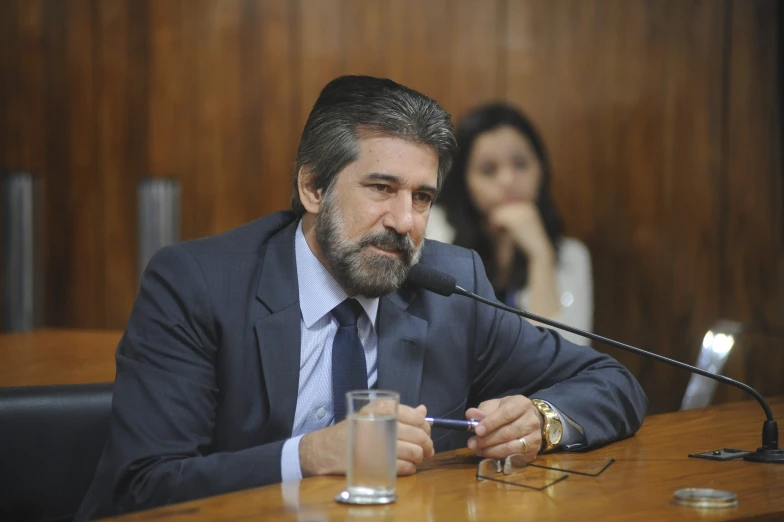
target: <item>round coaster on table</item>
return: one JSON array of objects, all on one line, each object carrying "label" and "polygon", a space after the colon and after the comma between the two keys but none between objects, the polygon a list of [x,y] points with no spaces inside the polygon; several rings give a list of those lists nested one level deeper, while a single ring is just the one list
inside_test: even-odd
[{"label": "round coaster on table", "polygon": [[673,502],[683,506],[698,508],[724,508],[737,506],[738,502],[736,494],[728,491],[706,488],[686,488],[675,491]]},{"label": "round coaster on table", "polygon": [[357,495],[353,495],[348,491],[344,490],[335,497],[336,502],[344,504],[369,505],[380,505],[392,503],[397,500],[397,496],[393,494],[389,495],[375,496]]}]

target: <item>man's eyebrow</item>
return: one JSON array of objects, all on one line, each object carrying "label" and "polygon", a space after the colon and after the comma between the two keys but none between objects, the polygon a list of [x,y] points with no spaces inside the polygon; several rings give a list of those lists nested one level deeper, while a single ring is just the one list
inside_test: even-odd
[{"label": "man's eyebrow", "polygon": [[[403,179],[398,176],[390,174],[384,173],[369,173],[366,179],[370,181],[384,181],[392,183],[398,185],[404,185]],[[434,195],[438,192],[436,187],[429,185],[425,184],[418,187],[416,191],[424,192],[428,192]]]}]

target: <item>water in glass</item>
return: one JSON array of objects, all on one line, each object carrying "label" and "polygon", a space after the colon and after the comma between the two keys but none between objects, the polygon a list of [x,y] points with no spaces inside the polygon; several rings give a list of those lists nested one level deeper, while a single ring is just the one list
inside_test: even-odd
[{"label": "water in glass", "polygon": [[396,454],[397,420],[395,415],[367,417],[369,416],[354,413],[348,415],[347,491],[356,502],[364,498],[369,503],[395,495],[396,475]]}]

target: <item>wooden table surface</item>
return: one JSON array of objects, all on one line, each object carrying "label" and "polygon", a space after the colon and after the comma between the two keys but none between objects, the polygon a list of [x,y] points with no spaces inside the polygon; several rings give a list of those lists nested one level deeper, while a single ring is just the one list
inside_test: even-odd
[{"label": "wooden table surface", "polygon": [[[617,461],[598,477],[571,476],[543,491],[534,491],[487,481],[478,482],[475,477],[477,459],[466,450],[440,454],[426,462],[415,476],[399,478],[397,484],[398,502],[389,506],[359,507],[337,504],[333,499],[345,486],[344,477],[317,477],[198,500],[115,518],[126,522],[154,520],[158,522],[280,520],[314,521],[325,520],[375,520],[412,522],[422,520],[474,521],[549,520],[585,521],[712,520],[784,520],[784,465],[750,463],[740,460],[722,462],[690,458],[687,454],[726,447],[756,449],[761,442],[762,410],[756,402],[737,402],[699,410],[658,415],[647,418],[643,427],[635,437],[590,452],[579,454],[553,454],[540,457],[536,463],[586,470],[613,457]],[[738,506],[726,509],[700,510],[672,504],[673,492],[688,487],[724,489],[737,493]],[[772,399],[772,407],[777,418],[784,418],[784,400]],[[544,473],[558,474],[530,468],[532,482],[544,478]]]},{"label": "wooden table surface", "polygon": [[11,386],[113,382],[116,370],[114,354],[118,343],[122,335],[122,331],[78,330],[54,330],[43,329],[28,332],[4,334],[0,334],[0,386]]}]

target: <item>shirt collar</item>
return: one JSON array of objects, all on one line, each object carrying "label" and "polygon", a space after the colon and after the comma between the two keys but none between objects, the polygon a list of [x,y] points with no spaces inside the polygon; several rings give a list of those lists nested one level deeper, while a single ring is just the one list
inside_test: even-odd
[{"label": "shirt collar", "polygon": [[[309,246],[302,230],[302,220],[299,221],[295,235],[295,254],[299,294],[299,302],[303,320],[306,328],[311,328],[314,323],[323,317],[348,297],[347,293],[314,255]],[[370,320],[371,325],[375,326],[379,302],[379,298],[370,298],[356,294],[356,299],[361,305]]]}]

